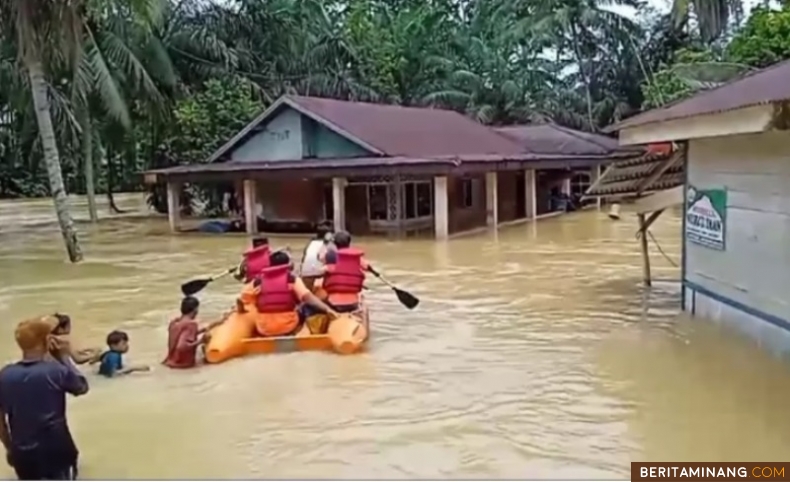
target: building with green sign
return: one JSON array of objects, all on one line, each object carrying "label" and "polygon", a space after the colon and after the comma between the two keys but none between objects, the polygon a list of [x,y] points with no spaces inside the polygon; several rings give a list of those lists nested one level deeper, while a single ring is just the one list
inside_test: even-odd
[{"label": "building with green sign", "polygon": [[674,191],[678,197],[666,196],[664,205],[655,204],[652,210],[658,213],[674,203],[683,204],[682,305],[692,315],[729,324],[758,340],[763,345],[781,352],[790,352],[790,129],[790,60],[690,98],[628,119],[613,128],[619,131],[620,145],[637,145],[672,141],[683,154],[683,184]]}]

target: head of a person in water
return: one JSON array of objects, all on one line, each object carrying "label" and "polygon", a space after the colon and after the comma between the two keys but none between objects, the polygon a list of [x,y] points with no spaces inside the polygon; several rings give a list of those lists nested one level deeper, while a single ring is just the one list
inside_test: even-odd
[{"label": "head of a person in water", "polygon": [[15,330],[15,339],[25,359],[42,359],[48,353],[50,338],[52,338],[52,326],[46,319],[41,318],[24,321],[18,324]]},{"label": "head of a person in water", "polygon": [[269,258],[271,266],[283,266],[291,264],[291,259],[287,252],[283,251],[277,251],[272,253]]},{"label": "head of a person in water", "polygon": [[52,317],[54,320],[55,326],[51,329],[51,334],[56,335],[69,335],[71,331],[71,321],[69,316],[64,314],[55,313]]},{"label": "head of a person in water", "polygon": [[334,234],[333,242],[338,249],[350,248],[351,244],[351,240],[352,240],[351,236],[348,232],[344,231],[340,231]]},{"label": "head of a person in water", "polygon": [[182,299],[180,310],[183,317],[188,317],[193,319],[197,317],[199,310],[200,301],[195,297],[191,296],[187,296]]},{"label": "head of a person in water", "polygon": [[325,220],[318,224],[316,231],[316,240],[324,240],[327,236],[329,234],[333,231],[331,221]]},{"label": "head of a person in water", "polygon": [[269,244],[269,240],[267,237],[263,237],[261,236],[262,237],[257,237],[253,238],[252,242],[252,246],[253,248],[257,248]]},{"label": "head of a person in water", "polygon": [[108,348],[112,351],[119,353],[124,353],[128,352],[129,346],[129,338],[127,333],[118,330],[114,330],[107,335],[106,341]]}]

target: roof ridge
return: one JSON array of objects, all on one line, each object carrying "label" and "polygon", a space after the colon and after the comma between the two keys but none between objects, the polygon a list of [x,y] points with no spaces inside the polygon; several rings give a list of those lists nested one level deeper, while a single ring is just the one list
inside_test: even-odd
[{"label": "roof ridge", "polygon": [[[596,139],[582,136],[581,133],[588,134],[599,135],[595,133],[589,133],[585,131],[578,131],[571,129],[565,127],[560,125],[553,122],[548,123],[548,125],[553,128],[583,141],[591,143],[600,147],[604,149],[607,153],[612,152],[617,150],[598,142]],[[617,142],[616,138],[611,140]]]}]

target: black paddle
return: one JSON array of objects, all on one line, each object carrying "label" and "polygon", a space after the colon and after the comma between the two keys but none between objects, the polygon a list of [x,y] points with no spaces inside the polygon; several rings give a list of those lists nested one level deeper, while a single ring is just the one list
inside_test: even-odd
[{"label": "black paddle", "polygon": [[236,272],[239,267],[234,267],[212,277],[195,279],[187,282],[181,285],[181,290],[184,296],[190,296],[196,294],[207,286],[211,282]]},{"label": "black paddle", "polygon": [[403,305],[409,309],[413,309],[419,304],[420,300],[416,297],[410,293],[395,286],[387,280],[379,273],[371,267],[369,267],[369,271],[381,281],[386,285],[392,289],[395,293],[398,299]]}]

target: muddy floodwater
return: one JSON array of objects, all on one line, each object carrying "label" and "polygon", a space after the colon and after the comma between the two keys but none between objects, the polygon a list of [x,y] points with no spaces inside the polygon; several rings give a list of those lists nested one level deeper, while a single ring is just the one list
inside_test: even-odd
[{"label": "muddy floodwater", "polygon": [[[786,461],[790,452],[790,365],[765,354],[749,341],[714,324],[688,318],[679,313],[679,271],[653,248],[654,277],[665,278],[648,293],[640,286],[641,264],[633,215],[614,223],[602,212],[586,211],[440,244],[425,240],[360,239],[371,260],[393,281],[419,296],[423,302],[411,313],[399,305],[390,291],[369,280],[373,340],[368,354],[347,357],[312,352],[256,357],[188,371],[162,369],[168,319],[179,309],[179,284],[193,277],[219,272],[235,263],[248,242],[244,236],[169,235],[166,219],[134,216],[103,220],[98,226],[79,224],[87,261],[77,266],[67,264],[49,200],[0,202],[0,354],[4,362],[17,357],[12,328],[24,317],[59,311],[72,315],[74,339],[82,346],[101,345],[110,329],[125,329],[132,339],[128,362],[151,364],[154,371],[113,380],[101,379],[88,367],[91,393],[70,403],[70,423],[81,450],[81,475],[86,478],[199,478],[226,477],[309,478],[442,478],[446,477],[627,478],[630,460]],[[231,307],[239,286],[226,278],[203,291],[201,319],[209,322]],[[651,230],[670,259],[680,261],[680,218],[676,213],[663,216]],[[300,251],[305,241],[299,238],[273,238],[274,244]],[[122,207],[139,210],[140,196],[124,197]],[[84,218],[84,203],[76,202],[75,211]],[[13,474],[3,465],[0,479]]]}]

